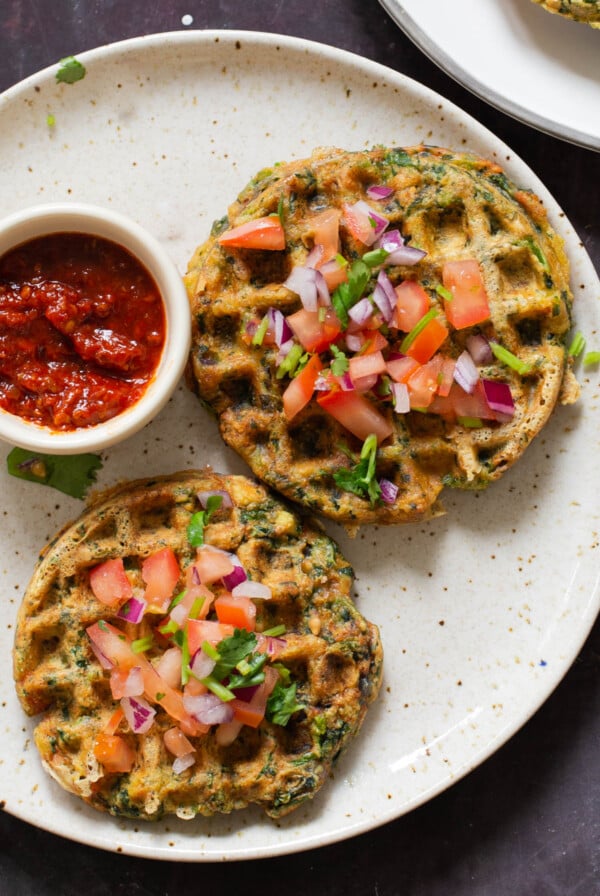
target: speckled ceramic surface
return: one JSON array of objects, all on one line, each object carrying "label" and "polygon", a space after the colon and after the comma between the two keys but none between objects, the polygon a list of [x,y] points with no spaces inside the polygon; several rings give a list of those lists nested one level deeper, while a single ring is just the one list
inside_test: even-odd
[{"label": "speckled ceramic surface", "polygon": [[[211,820],[150,824],[122,822],[95,812],[67,794],[42,772],[31,738],[32,723],[23,716],[12,687],[10,655],[15,615],[39,549],[56,529],[79,513],[82,504],[52,491],[8,477],[0,448],[1,540],[0,585],[4,609],[0,688],[0,798],[6,810],[36,825],[101,848],[151,857],[193,861],[262,857],[313,847],[357,834],[407,812],[444,789],[481,762],[521,726],[551,692],[572,662],[598,611],[599,597],[599,376],[597,368],[584,378],[581,404],[558,412],[518,465],[485,493],[446,494],[447,515],[427,524],[386,530],[366,529],[353,541],[333,525],[327,527],[356,567],[359,609],[381,627],[386,655],[383,697],[371,710],[361,734],[313,804],[275,824],[251,811]],[[531,171],[491,134],[439,96],[383,67],[340,51],[293,39],[231,32],[195,32],[143,38],[81,55],[88,74],[75,85],[56,85],[54,68],[35,76],[0,97],[0,188],[5,213],[34,202],[70,198],[109,205],[140,221],[166,245],[182,272],[193,249],[249,177],[266,163],[303,156],[317,145],[336,144],[347,148],[425,142],[470,149],[498,160],[515,180],[540,192],[569,248],[577,306],[577,326],[600,348],[600,284],[576,234]],[[215,424],[182,385],[168,406],[144,431],[105,453],[99,483],[209,463],[222,472],[246,472],[241,462],[222,446]],[[48,128],[47,113],[54,114],[56,126]]]},{"label": "speckled ceramic surface", "polygon": [[600,33],[584,24],[554,15],[526,0],[455,0],[451,3],[423,2],[419,0],[380,0],[381,4],[424,53],[446,72],[483,99],[518,119],[551,134],[592,149],[600,150]]}]

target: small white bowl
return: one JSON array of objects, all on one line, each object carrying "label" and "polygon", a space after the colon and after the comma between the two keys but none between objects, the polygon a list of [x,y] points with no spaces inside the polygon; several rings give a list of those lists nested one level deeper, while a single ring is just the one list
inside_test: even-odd
[{"label": "small white bowl", "polygon": [[154,279],[164,303],[166,324],[165,343],[157,369],[140,399],[134,404],[116,416],[99,424],[70,431],[59,431],[27,420],[0,408],[0,439],[13,445],[46,454],[74,454],[100,450],[123,440],[141,429],[160,411],[175,390],[184,370],[190,346],[190,311],[183,279],[166,251],[156,239],[139,225],[121,214],[105,208],[73,202],[69,203],[39,205],[19,211],[0,221],[0,257],[16,247],[33,239],[50,234],[74,232],[94,235],[117,243],[140,261]]}]

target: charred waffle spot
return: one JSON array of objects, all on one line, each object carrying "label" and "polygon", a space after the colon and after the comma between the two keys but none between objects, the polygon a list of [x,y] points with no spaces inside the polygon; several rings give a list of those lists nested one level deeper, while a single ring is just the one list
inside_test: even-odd
[{"label": "charred waffle spot", "polygon": [[237,377],[224,378],[220,385],[221,390],[227,397],[234,407],[253,405],[255,404],[255,396],[254,385],[250,377]]},{"label": "charred waffle spot", "polygon": [[524,319],[516,323],[516,328],[522,343],[531,346],[540,345],[542,340],[541,323],[538,319]]},{"label": "charred waffle spot", "polygon": [[442,251],[449,254],[465,252],[470,239],[470,226],[462,203],[457,202],[444,207],[436,207],[429,210],[425,215],[426,220],[425,225],[430,234],[430,238],[437,247],[438,252]]},{"label": "charred waffle spot", "polygon": [[251,286],[256,289],[260,289],[272,283],[279,284],[285,281],[289,272],[289,262],[285,252],[255,250],[243,250],[243,260]]},{"label": "charred waffle spot", "polygon": [[230,342],[234,340],[239,329],[239,315],[226,315],[212,318],[209,330],[212,334],[223,341]]},{"label": "charred waffle spot", "polygon": [[298,425],[290,429],[291,449],[294,460],[306,457],[310,458],[329,457],[331,450],[331,444],[327,429],[321,417],[315,416],[304,420]]}]

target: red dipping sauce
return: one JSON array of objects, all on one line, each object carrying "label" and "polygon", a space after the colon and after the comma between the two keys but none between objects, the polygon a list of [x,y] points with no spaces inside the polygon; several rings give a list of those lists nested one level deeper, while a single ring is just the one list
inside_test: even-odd
[{"label": "red dipping sauce", "polygon": [[78,233],[57,233],[33,239],[0,257],[0,406],[12,414],[62,432],[92,426],[116,416],[139,400],[156,371],[165,341],[166,327],[165,309],[157,285],[145,267],[124,248],[104,238]]}]

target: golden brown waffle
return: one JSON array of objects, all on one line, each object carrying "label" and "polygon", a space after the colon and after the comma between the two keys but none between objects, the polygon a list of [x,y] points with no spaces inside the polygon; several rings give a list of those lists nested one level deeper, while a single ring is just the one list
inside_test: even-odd
[{"label": "golden brown waffle", "polygon": [[541,6],[549,12],[558,14],[576,21],[588,24],[594,28],[600,28],[600,0],[532,0],[536,3]]},{"label": "golden brown waffle", "polygon": [[[262,171],[245,189],[191,260],[186,278],[193,318],[193,343],[189,380],[204,403],[216,412],[223,440],[240,454],[258,477],[290,498],[350,527],[365,523],[400,523],[441,513],[438,497],[444,485],[479,489],[497,478],[517,459],[546,422],[560,395],[563,401],[574,401],[578,390],[570,372],[564,342],[570,323],[569,269],[562,242],[549,225],[543,205],[534,194],[513,185],[495,163],[444,149],[419,146],[408,149],[379,148],[358,153],[332,149],[317,150],[310,158]],[[283,413],[282,394],[287,381],[275,378],[277,346],[249,346],[243,337],[248,320],[260,319],[271,306],[287,314],[300,309],[300,299],[283,285],[293,265],[303,265],[314,243],[306,222],[314,211],[366,198],[367,187],[375,184],[393,187],[393,196],[377,207],[412,245],[428,252],[415,267],[394,266],[387,270],[394,285],[407,277],[420,281],[445,320],[437,290],[444,262],[467,257],[478,260],[491,306],[491,320],[477,328],[532,366],[529,374],[521,375],[497,361],[481,371],[481,375],[509,383],[517,408],[512,420],[471,429],[419,411],[401,415],[386,411],[394,432],[378,449],[377,472],[400,487],[396,503],[370,506],[369,500],[338,488],[333,477],[360,449],[360,443],[313,401],[289,423]],[[280,252],[221,248],[216,239],[225,229],[277,211],[283,206],[287,249]],[[345,228],[342,217],[341,253],[351,260],[366,251]],[[470,328],[451,332],[449,354],[456,358],[464,349]]]},{"label": "golden brown waffle", "polygon": [[[65,787],[96,808],[118,815],[151,819],[172,813],[184,818],[226,812],[257,802],[272,817],[283,815],[314,795],[325,781],[336,757],[359,729],[368,706],[378,693],[383,655],[377,629],[360,616],[350,597],[354,573],[333,541],[255,483],[243,477],[224,477],[205,470],[134,482],[100,495],[84,514],[48,545],[39,561],[19,613],[14,652],[14,672],[19,699],[28,715],[44,714],[34,733],[45,769]],[[172,547],[183,568],[194,558],[185,533],[192,513],[198,509],[197,492],[226,489],[234,507],[218,509],[205,530],[205,542],[238,554],[250,577],[271,586],[273,597],[268,601],[258,601],[257,631],[282,623],[286,625],[285,646],[279,658],[297,682],[298,701],[307,707],[293,716],[285,728],[265,721],[256,729],[245,727],[229,747],[218,746],[213,734],[190,738],[197,750],[196,765],[177,776],[163,744],[163,733],[174,723],[160,707],[147,735],[124,734],[137,753],[134,768],[128,774],[103,774],[93,754],[93,742],[115,710],[107,676],[91,652],[85,628],[101,618],[127,631],[127,624],[114,619],[114,612],[96,600],[89,586],[89,568],[108,558],[122,557],[134,587],[141,586],[139,563],[162,546]]]}]

